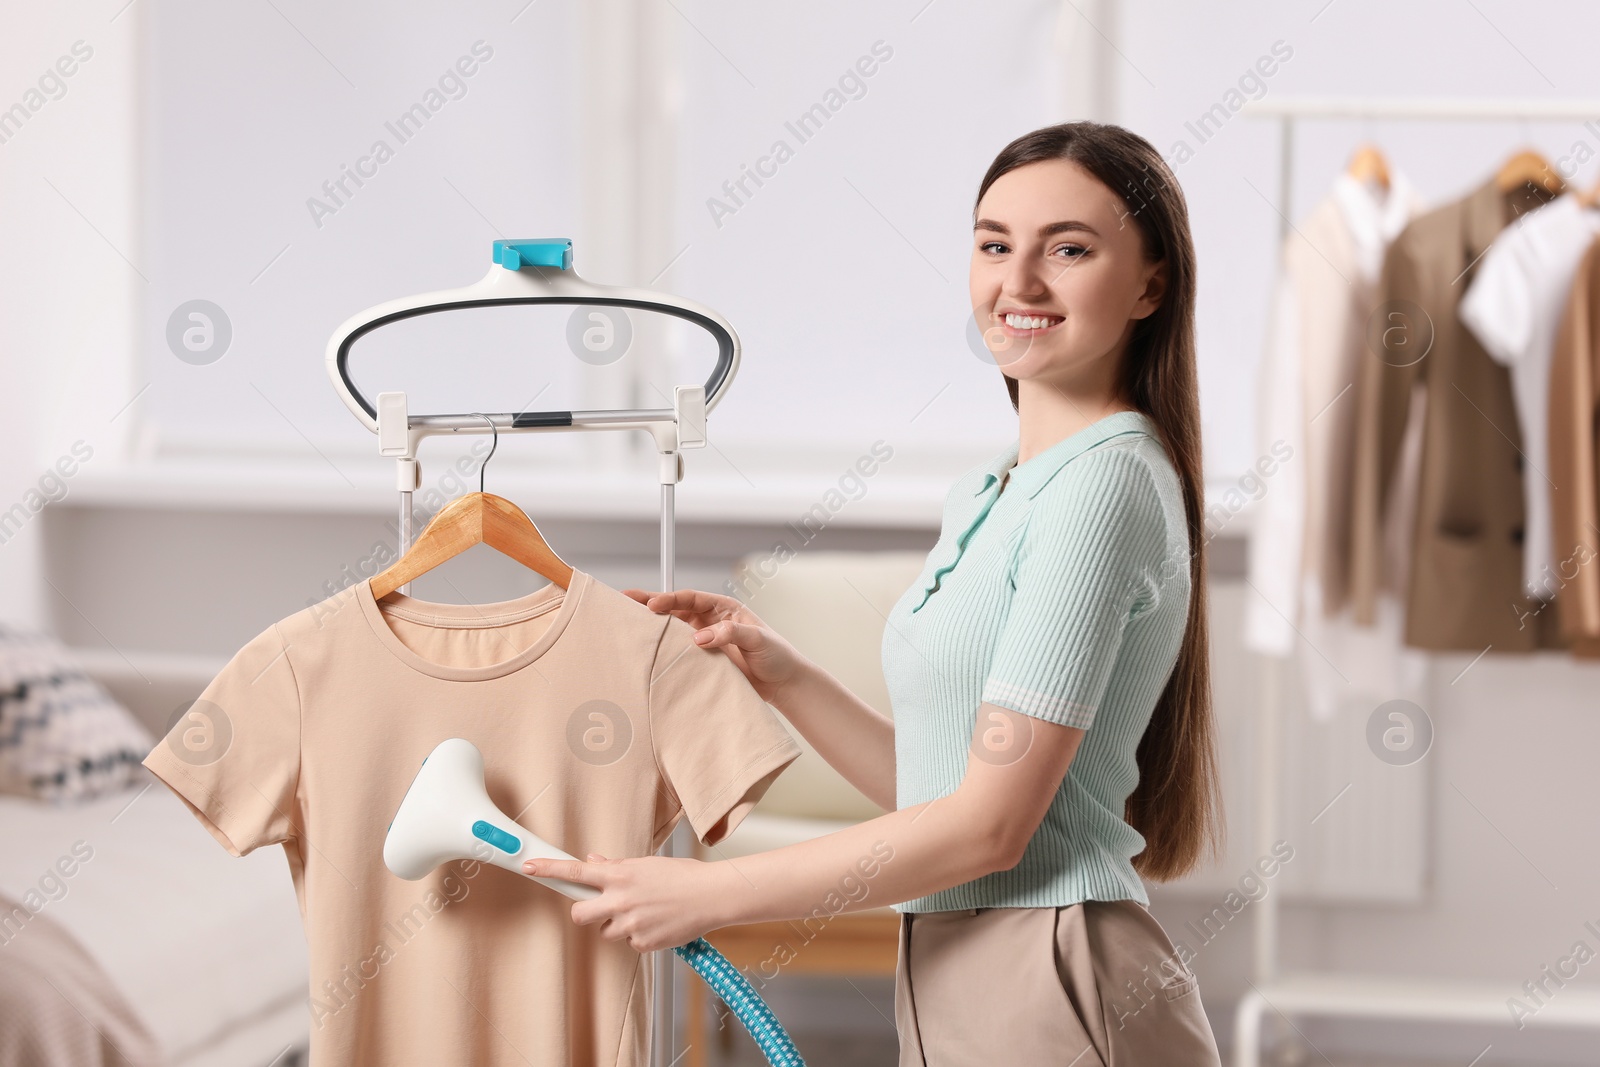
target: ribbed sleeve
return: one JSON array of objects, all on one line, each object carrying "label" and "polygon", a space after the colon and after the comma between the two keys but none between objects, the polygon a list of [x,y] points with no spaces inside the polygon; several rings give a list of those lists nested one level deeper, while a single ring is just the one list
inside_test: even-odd
[{"label": "ribbed sleeve", "polygon": [[[1123,641],[1125,628],[1136,598],[1151,591],[1154,571],[1163,554],[1164,529],[1158,492],[1144,460],[1124,448],[1111,448],[1086,454],[1064,469],[1035,498],[1025,524],[1012,583],[1014,588],[981,700],[1066,726],[1088,729],[1098,711]],[[1130,669],[1153,669],[1155,663],[1136,663]]]}]

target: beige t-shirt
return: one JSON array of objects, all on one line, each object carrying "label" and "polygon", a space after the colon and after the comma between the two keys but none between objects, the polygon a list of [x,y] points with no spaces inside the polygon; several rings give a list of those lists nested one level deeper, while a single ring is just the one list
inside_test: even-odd
[{"label": "beige t-shirt", "polygon": [[234,856],[281,842],[297,893],[309,947],[311,1063],[387,1067],[468,1063],[485,1067],[632,1067],[646,1061],[652,968],[626,941],[601,938],[598,924],[573,924],[570,897],[484,862],[454,860],[416,882],[399,879],[382,862],[386,829],[424,758],[443,739],[462,736],[483,751],[488,796],[521,825],[575,856],[641,857],[654,853],[683,814],[708,846],[725,838],[802,749],[724,651],[695,646],[690,628],[575,569],[568,591],[552,584],[518,599],[481,605],[446,605],[391,594],[379,603],[364,581],[271,626],[242,647],[144,761]]}]

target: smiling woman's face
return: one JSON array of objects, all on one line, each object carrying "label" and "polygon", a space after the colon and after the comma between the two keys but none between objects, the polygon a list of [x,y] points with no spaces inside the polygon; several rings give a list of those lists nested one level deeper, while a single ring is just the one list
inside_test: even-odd
[{"label": "smiling woman's face", "polygon": [[1010,377],[1076,384],[1078,391],[1112,381],[1112,371],[1136,321],[1157,310],[1165,278],[1163,265],[1146,260],[1141,234],[1120,197],[1076,162],[1051,160],[1022,165],[997,178],[986,191],[977,209],[969,282],[973,312],[992,354]]}]

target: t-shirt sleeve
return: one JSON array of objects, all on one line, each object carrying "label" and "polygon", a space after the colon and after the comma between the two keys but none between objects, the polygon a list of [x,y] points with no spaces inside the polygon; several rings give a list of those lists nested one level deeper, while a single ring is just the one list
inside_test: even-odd
[{"label": "t-shirt sleeve", "polygon": [[1057,724],[1088,730],[1100,706],[1136,600],[1151,602],[1160,590],[1156,580],[1165,547],[1165,528],[1159,493],[1144,459],[1121,447],[1083,454],[1064,468],[1034,496],[1011,576],[1014,591],[980,699]]},{"label": "t-shirt sleeve", "polygon": [[298,689],[284,642],[274,624],[242,647],[175,722],[142,762],[176,794],[232,856],[243,856],[262,845],[281,843],[299,834],[294,817],[300,766],[300,705]]},{"label": "t-shirt sleeve", "polygon": [[667,815],[668,825],[680,807],[701,843],[715,845],[733,831],[785,768],[803,752],[771,707],[762,699],[739,668],[722,649],[706,649],[693,643],[694,628],[675,617],[669,617],[653,661],[649,697],[649,720],[652,748],[665,785],[677,807]]}]

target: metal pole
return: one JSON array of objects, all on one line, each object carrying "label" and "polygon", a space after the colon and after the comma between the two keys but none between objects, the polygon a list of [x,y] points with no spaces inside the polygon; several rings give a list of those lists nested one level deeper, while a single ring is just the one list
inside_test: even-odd
[{"label": "metal pole", "polygon": [[[660,949],[652,953],[653,991],[650,1062],[652,1067],[671,1067],[677,1061],[677,1040],[674,954],[671,949]],[[675,537],[675,484],[663,481],[661,488],[660,591],[667,592],[674,588]],[[693,854],[690,825],[685,817],[663,843],[658,855],[668,856]],[[668,458],[676,465],[679,457],[675,454]]]},{"label": "metal pole", "polygon": [[[1256,822],[1257,856],[1272,855],[1278,829],[1277,820],[1281,775],[1281,709],[1286,689],[1285,678],[1292,670],[1292,658],[1266,654],[1261,661],[1256,758],[1257,771]],[[1254,918],[1253,967],[1257,988],[1274,981],[1278,973],[1281,886],[1277,892],[1269,892],[1258,904]],[[1279,240],[1280,255],[1291,230],[1293,166],[1294,115],[1285,112],[1280,119],[1280,168],[1278,188]],[[1274,1019],[1273,1029],[1281,1032]]]},{"label": "metal pole", "polygon": [[1245,102],[1242,110],[1255,115],[1306,118],[1375,118],[1387,120],[1468,121],[1523,119],[1551,121],[1572,120],[1581,121],[1600,116],[1600,100],[1499,99],[1489,100],[1458,100],[1438,98],[1405,98],[1320,97],[1270,98]]},{"label": "metal pole", "polygon": [[[1277,830],[1276,809],[1279,786],[1280,723],[1278,709],[1284,690],[1282,682],[1286,661],[1268,653],[1263,659],[1260,677],[1258,738],[1256,746],[1257,776],[1256,820],[1257,856],[1272,855]],[[1280,887],[1279,892],[1270,892],[1257,904],[1253,959],[1256,985],[1260,986],[1273,981],[1277,974]]]},{"label": "metal pole", "polygon": [[[397,557],[404,555],[411,543],[411,526],[413,514],[413,492],[402,490],[400,496],[398,523],[398,546]],[[398,588],[403,595],[410,596],[410,582],[406,582]]]}]

